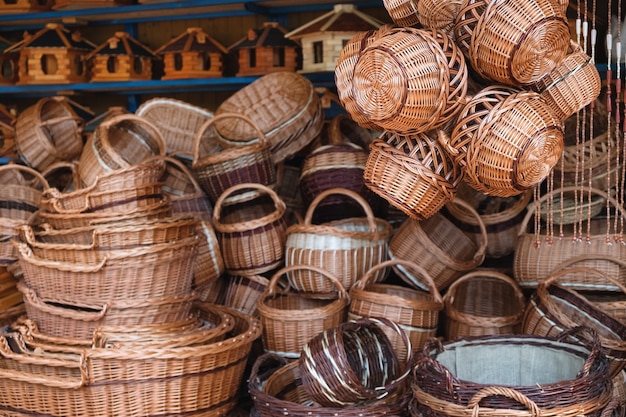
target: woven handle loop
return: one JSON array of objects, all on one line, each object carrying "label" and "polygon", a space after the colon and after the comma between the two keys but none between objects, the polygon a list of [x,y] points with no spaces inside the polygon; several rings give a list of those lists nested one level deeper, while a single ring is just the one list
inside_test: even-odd
[{"label": "woven handle loop", "polygon": [[41,173],[45,179],[47,178],[57,171],[64,169],[70,169],[72,176],[72,184],[77,187],[81,184],[80,179],[78,174],[77,163],[74,161],[58,161],[53,163],[44,169]]},{"label": "woven handle loop", "polygon": [[[101,271],[107,263],[108,259],[106,256],[99,262],[94,264],[82,264],[73,262],[69,263],[57,261],[52,261],[40,258],[35,255],[30,247],[25,243],[21,242],[11,241],[18,250],[21,256],[28,262],[36,266],[62,271],[73,272],[95,273]],[[38,246],[41,243],[37,242]]]},{"label": "woven handle loop", "polygon": [[84,121],[83,119],[77,116],[62,116],[53,118],[40,122],[41,127],[42,126],[46,126],[53,125],[67,121],[76,121],[79,126],[83,126]]},{"label": "woven handle loop", "polygon": [[304,225],[311,226],[314,212],[320,202],[330,195],[343,195],[353,199],[362,207],[368,222],[368,231],[369,233],[378,235],[378,229],[372,209],[366,200],[359,194],[351,190],[340,187],[337,187],[329,189],[323,191],[314,198],[306,212],[304,220]]},{"label": "woven handle loop", "polygon": [[[0,369],[0,378],[4,378],[16,381],[47,386],[50,387],[66,389],[77,389],[85,386],[88,381],[86,366],[85,354],[81,353],[78,357],[78,360],[72,360],[60,358],[53,354],[41,354],[31,355],[24,353],[16,353],[12,351],[5,335],[0,336],[0,355],[5,358],[22,364],[39,366],[56,367],[77,368],[80,372],[80,378],[73,378],[66,376],[59,377],[52,375],[47,375],[41,372],[33,373],[9,369]],[[12,337],[16,338],[18,334],[14,333]]]},{"label": "woven handle loop", "polygon": [[455,388],[459,383],[458,379],[443,364],[436,360],[435,356],[444,351],[443,343],[441,338],[432,337],[427,340],[423,346],[421,354],[417,358],[416,364],[413,371],[413,375],[417,374],[419,368],[424,368],[444,376],[446,383],[446,390],[455,398],[459,398]]},{"label": "woven handle loop", "polygon": [[459,199],[455,199],[445,204],[455,204],[467,210],[477,221],[479,227],[480,233],[481,238],[479,247],[473,258],[473,262],[476,266],[481,264],[485,259],[488,243],[488,236],[486,227],[484,222],[479,213],[470,204],[463,200]]},{"label": "woven handle loop", "polygon": [[48,182],[45,177],[41,173],[34,169],[27,166],[21,165],[12,162],[7,164],[0,166],[0,172],[14,170],[21,171],[33,176],[43,187],[44,190],[50,188]]},{"label": "woven handle loop", "polygon": [[444,301],[431,275],[422,267],[410,261],[401,259],[390,259],[375,265],[370,269],[359,279],[352,286],[364,290],[370,282],[370,280],[376,277],[376,272],[391,266],[402,265],[423,278],[432,296],[435,303],[443,305]]},{"label": "woven handle loop", "polygon": [[109,305],[105,304],[101,306],[74,306],[77,307],[86,307],[95,311],[79,311],[74,309],[58,307],[44,302],[33,289],[29,288],[21,282],[18,282],[18,289],[23,295],[26,301],[31,304],[44,313],[69,319],[90,322],[94,322],[102,319],[107,313],[109,309]]},{"label": "woven handle loop", "polygon": [[525,406],[530,412],[533,417],[541,417],[541,411],[537,404],[528,397],[517,390],[508,387],[500,386],[491,386],[480,389],[476,394],[475,393],[468,402],[468,409],[471,413],[471,417],[478,417],[485,414],[481,412],[479,403],[482,399],[493,396],[503,396],[512,399]]},{"label": "woven handle loop", "polygon": [[269,376],[279,369],[288,364],[288,360],[279,355],[272,353],[263,353],[255,360],[251,368],[248,383],[253,384],[260,388]]},{"label": "woven handle loop", "polygon": [[220,120],[232,118],[237,118],[248,124],[254,129],[258,136],[257,141],[245,142],[248,144],[257,142],[260,144],[265,145],[269,144],[267,137],[253,120],[243,114],[235,113],[223,113],[206,120],[198,130],[194,139],[193,146],[193,152],[192,156],[194,164],[201,159],[200,150],[200,143],[205,131],[211,127],[216,122]]},{"label": "woven handle loop", "polygon": [[[558,193],[564,193],[577,191],[581,193],[581,187],[573,185],[572,186],[568,186],[557,188],[545,194],[538,200],[530,205],[525,216],[521,222],[518,231],[518,236],[521,236],[527,232],[528,225],[531,218],[536,211],[536,207],[540,207],[540,205],[549,199],[554,197]],[[585,191],[596,195],[609,201],[618,212],[620,217],[626,217],[626,213],[623,208],[615,198],[603,191],[594,187],[589,188],[585,188]]]},{"label": "woven handle loop", "polygon": [[[622,268],[626,268],[626,261],[616,257],[605,254],[591,254],[587,255],[580,255],[569,258],[554,267],[550,275],[568,267],[572,267],[577,263],[589,260],[601,260],[611,262]],[[593,268],[594,274],[604,278],[608,281],[616,286],[622,293],[626,294],[626,287],[620,280],[616,279],[602,271]]]},{"label": "woven handle loop", "polygon": [[[226,225],[220,222],[220,218],[223,205],[228,196],[238,191],[246,189],[257,189],[269,195],[273,202],[275,207],[275,211],[269,214],[255,220],[255,223],[266,224],[276,220],[284,215],[286,211],[286,204],[276,192],[270,188],[260,183],[241,183],[232,186],[225,190],[218,198],[214,205],[212,217],[214,228],[219,231],[225,231],[227,227],[231,231],[244,231],[249,230],[249,227],[243,223]],[[231,207],[237,203],[232,203]]]},{"label": "woven handle loop", "polygon": [[176,158],[171,156],[165,155],[157,155],[148,158],[145,162],[152,160],[163,160],[166,164],[170,164],[174,166],[181,172],[182,172],[189,181],[193,185],[196,195],[201,196],[199,195],[205,196],[205,193],[201,186],[198,182],[193,174],[188,167]]},{"label": "woven handle loop", "polygon": [[477,278],[487,277],[499,280],[509,285],[514,292],[516,305],[520,307],[517,313],[509,316],[487,317],[480,317],[481,322],[490,323],[501,326],[510,324],[512,325],[521,321],[525,308],[525,297],[520,287],[515,280],[503,273],[493,270],[480,270],[472,271],[456,279],[448,288],[444,297],[446,311],[446,315],[452,318],[463,321],[475,321],[475,316],[459,311],[454,304],[457,290],[462,284]]},{"label": "woven handle loop", "polygon": [[583,345],[588,348],[590,352],[585,361],[577,377],[581,378],[588,377],[592,370],[594,365],[594,363],[603,350],[602,342],[599,335],[593,328],[586,326],[577,326],[574,322],[568,329],[561,332],[556,338],[560,341],[564,341],[570,338]]},{"label": "woven handle loop", "polygon": [[[538,284],[538,288],[547,288],[555,284],[563,277],[571,273],[582,273],[594,275],[601,277],[617,287],[622,293],[626,294],[626,286],[619,281],[608,274],[597,269],[581,266],[567,266],[568,262],[567,261],[554,268],[550,275]],[[596,258],[611,260],[610,256],[603,257],[601,254],[599,257],[593,256]],[[576,257],[577,261],[584,260],[585,256]]]},{"label": "woven handle loop", "polygon": [[[25,257],[35,256],[32,252],[32,247],[47,249],[86,250],[96,248],[95,240],[90,244],[77,244],[73,243],[69,244],[61,244],[37,241],[33,228],[29,225],[22,224],[16,227],[20,237],[24,242],[29,251],[24,250]],[[37,260],[36,259],[35,262],[30,262],[36,265]],[[41,260],[42,262],[46,262],[48,260]],[[17,246],[19,251],[21,246]]]},{"label": "woven handle loop", "polygon": [[[346,143],[341,128],[344,123],[354,126],[353,133],[362,133],[362,137],[370,133],[366,129],[360,126],[347,114],[341,114],[332,118],[327,128],[328,142],[329,145],[336,145]],[[360,149],[366,150],[368,144],[372,139],[365,137],[362,141],[362,143],[358,143],[352,140],[348,142],[355,145]]]},{"label": "woven handle loop", "polygon": [[[313,265],[290,265],[282,268],[275,273],[271,278],[266,288],[265,293],[261,298],[265,298],[274,296],[279,293],[277,290],[277,286],[281,277],[290,272],[300,270],[305,270],[312,271],[326,278],[333,283],[338,290],[338,297],[349,301],[349,296],[347,291],[339,279],[335,275],[328,271]],[[282,290],[280,293],[285,293],[292,286],[288,286],[287,288]]]}]

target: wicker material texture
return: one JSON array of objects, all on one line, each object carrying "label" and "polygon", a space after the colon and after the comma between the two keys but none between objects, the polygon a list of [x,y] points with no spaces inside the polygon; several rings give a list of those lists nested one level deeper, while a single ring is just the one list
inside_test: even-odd
[{"label": "wicker material texture", "polygon": [[[348,290],[358,278],[375,265],[387,259],[388,242],[392,232],[391,225],[384,220],[375,217],[367,202],[355,192],[340,188],[333,188],[320,193],[309,207],[302,223],[288,226],[285,248],[285,266],[306,265],[319,267],[339,278],[344,288]],[[329,195],[338,194],[349,197],[360,204],[366,217],[354,217],[318,224],[312,223],[312,218],[318,204]],[[299,270],[287,274],[291,287],[299,291],[321,294],[336,294],[336,289],[323,277],[313,271]],[[384,271],[380,271],[375,281],[384,279]]]},{"label": "wicker material texture", "polygon": [[552,71],[559,62],[566,56],[570,41],[570,32],[562,7],[552,0],[510,1],[484,0],[463,0],[456,17],[454,30],[456,42],[460,46],[473,69],[482,77],[493,82],[511,85],[526,85],[536,82]]},{"label": "wicker material texture", "polygon": [[503,334],[515,334],[520,332],[522,319],[526,305],[526,299],[518,284],[509,276],[497,271],[484,269],[479,269],[465,274],[452,283],[444,295],[445,309],[445,336],[447,340],[453,340],[471,336],[489,336]]},{"label": "wicker material texture", "polygon": [[420,0],[416,1],[408,0],[384,0],[383,4],[389,15],[397,26],[415,26],[420,23],[418,11]]},{"label": "wicker material texture", "polygon": [[460,113],[450,139],[447,149],[462,168],[465,174],[464,178],[473,188],[486,194],[502,197],[516,195],[542,182],[560,159],[564,144],[562,123],[538,93],[527,91],[519,91],[501,86],[490,86],[485,88],[471,98]]},{"label": "wicker material texture", "polygon": [[270,145],[273,163],[277,163],[293,156],[311,142],[320,133],[323,123],[323,113],[320,101],[311,82],[302,75],[292,72],[276,72],[265,75],[244,87],[220,104],[216,112],[216,116],[226,113],[235,113],[242,114],[255,121],[258,129],[251,129],[248,125],[228,123],[217,121],[215,126],[222,142],[232,146],[239,146],[259,137],[259,129],[266,136]]},{"label": "wicker material texture", "polygon": [[[266,289],[260,297],[257,306],[263,328],[263,344],[266,352],[270,352],[290,360],[299,358],[302,350],[306,343],[321,332],[338,326],[346,320],[347,307],[350,301],[347,293],[338,278],[320,268],[309,266],[292,266],[280,268],[272,277],[268,284]],[[328,300],[312,298],[304,294],[292,291],[290,287],[279,287],[279,282],[288,272],[302,269],[313,271],[327,279],[337,290],[337,298]]]},{"label": "wicker material texture", "polygon": [[462,0],[419,0],[417,3],[418,20],[424,28],[435,29],[439,29],[452,36],[456,17],[461,6]]},{"label": "wicker material texture", "polygon": [[[439,211],[445,203],[454,198],[456,187],[462,177],[460,171],[437,140],[426,134],[422,133],[414,135],[399,135],[386,132],[379,138],[374,140],[370,145],[370,151],[366,162],[363,179],[367,187],[412,218],[422,220],[430,217]],[[442,130],[438,130],[437,135],[446,135]]]}]

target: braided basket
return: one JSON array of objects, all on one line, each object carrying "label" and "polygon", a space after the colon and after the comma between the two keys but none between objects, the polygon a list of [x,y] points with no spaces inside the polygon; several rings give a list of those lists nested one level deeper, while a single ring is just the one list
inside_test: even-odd
[{"label": "braided basket", "polygon": [[454,34],[457,43],[478,75],[493,82],[519,86],[531,84],[538,81],[553,70],[566,55],[570,42],[570,30],[561,6],[552,0],[505,1],[497,0],[463,0],[459,8],[455,21]]},{"label": "braided basket", "polygon": [[543,181],[560,159],[563,148],[563,130],[562,123],[538,93],[527,91],[519,91],[502,86],[488,86],[478,93],[467,103],[460,114],[448,144],[446,148],[465,172],[464,180],[476,190],[492,196],[507,197],[519,194]]},{"label": "braided basket", "polygon": [[[429,218],[440,210],[446,202],[454,198],[456,186],[462,177],[460,171],[450,158],[438,141],[424,133],[404,136],[386,132],[379,138],[374,140],[370,145],[370,152],[366,162],[363,179],[367,187],[412,218],[419,220]],[[437,135],[445,135],[444,131],[438,130]]]}]

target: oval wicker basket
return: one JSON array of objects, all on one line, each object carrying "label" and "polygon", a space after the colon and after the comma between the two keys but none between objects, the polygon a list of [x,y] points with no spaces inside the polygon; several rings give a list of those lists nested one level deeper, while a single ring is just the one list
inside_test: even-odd
[{"label": "oval wicker basket", "polygon": [[[419,220],[429,218],[440,210],[446,202],[454,198],[456,187],[462,178],[461,172],[437,140],[424,133],[413,135],[401,135],[385,132],[382,136],[371,143],[363,177],[366,186],[410,217]],[[442,130],[438,130],[437,135],[446,135]]]},{"label": "oval wicker basket", "polygon": [[446,148],[465,172],[464,179],[475,189],[489,195],[507,197],[519,194],[543,181],[560,159],[564,144],[562,123],[538,93],[527,91],[519,91],[503,86],[490,86],[485,88],[471,98],[460,113]]},{"label": "oval wicker basket", "polygon": [[78,165],[78,174],[84,186],[88,186],[96,182],[97,178],[101,175],[133,166],[152,156],[165,154],[165,144],[159,129],[147,120],[132,114],[120,114],[103,121],[96,129],[93,135],[86,144],[80,157]]},{"label": "oval wicker basket", "polygon": [[512,1],[488,0],[463,0],[455,20],[454,34],[457,43],[478,75],[493,82],[519,86],[531,84],[538,81],[553,70],[566,55],[571,40],[569,27],[561,6],[552,0]]},{"label": "oval wicker basket", "polygon": [[68,161],[80,155],[83,149],[82,131],[84,122],[73,110],[65,97],[46,97],[39,100],[33,105],[20,112],[16,119],[15,128],[15,145],[20,156],[29,166],[39,171],[44,170],[55,162],[62,161]]},{"label": "oval wicker basket", "polygon": [[[410,339],[413,351],[420,350],[428,339],[435,336],[438,330],[440,312],[444,310],[444,302],[431,277],[424,269],[409,261],[395,260],[389,260],[376,265],[355,282],[350,291],[349,319],[355,320],[365,317],[384,317],[398,324]],[[400,265],[414,273],[413,277],[419,277],[428,288],[427,292],[391,283],[370,283],[371,278],[376,276],[376,271],[396,265]],[[409,357],[403,337],[388,327],[382,326],[397,354],[402,358]]]},{"label": "oval wicker basket", "polygon": [[[220,112],[221,113],[203,124],[198,131],[194,140],[192,171],[208,197],[215,203],[228,188],[243,183],[257,183],[274,189],[277,185],[276,168],[273,161],[269,141],[256,123],[246,116],[241,114]],[[245,123],[233,123],[237,125],[248,125],[255,131],[258,138],[255,142],[228,148],[218,148],[208,155],[201,155],[201,143],[207,130],[214,129],[217,123],[224,123],[225,120],[230,120],[231,124],[235,119]],[[249,188],[246,193],[232,194],[229,199],[224,202],[227,204],[241,202],[255,198],[259,195],[259,191],[254,188]]]},{"label": "oval wicker basket", "polygon": [[[474,208],[462,200],[453,200],[453,204],[458,204],[470,213],[477,219],[481,232],[481,241],[478,246],[473,239],[456,226],[441,213],[437,213],[428,219],[420,221],[410,218],[405,219],[389,241],[389,258],[394,259],[400,259],[412,262],[426,270],[430,275],[435,283],[438,290],[442,291],[463,274],[474,269],[484,261],[487,244],[487,233],[484,223]],[[394,267],[401,271],[400,277],[416,288],[426,289],[421,281],[400,265]]]},{"label": "oval wicker basket", "polygon": [[[263,328],[263,334],[262,338],[265,351],[273,353],[290,360],[299,358],[303,347],[311,339],[326,330],[338,326],[346,320],[347,308],[350,301],[348,294],[337,277],[320,268],[302,265],[292,265],[280,269],[272,276],[265,290],[259,299],[257,306]],[[302,269],[315,272],[329,281],[335,288],[337,292],[337,298],[328,300],[313,298],[301,293],[290,291],[289,285],[285,288],[278,288],[279,282],[288,272]]]},{"label": "oval wicker basket", "polygon": [[242,88],[223,102],[215,112],[216,116],[232,113],[245,115],[256,122],[257,129],[252,129],[249,125],[228,123],[216,121],[215,126],[222,144],[228,146],[239,146],[249,143],[259,137],[259,130],[264,134],[270,144],[272,161],[278,163],[294,155],[315,139],[322,129],[324,118],[320,100],[311,82],[303,76],[294,72],[275,72],[263,76]]},{"label": "oval wicker basket", "polygon": [[502,334],[515,334],[520,333],[523,316],[526,305],[526,299],[518,284],[509,276],[498,271],[483,269],[477,269],[462,276],[452,283],[444,295],[445,309],[445,336],[447,340],[453,340],[471,336],[488,336]]},{"label": "oval wicker basket", "polygon": [[21,222],[25,223],[40,206],[42,193],[49,189],[49,184],[45,177],[36,170],[27,166],[11,163],[0,166],[0,175],[14,177],[14,180],[3,180],[3,185],[0,191],[0,218]]},{"label": "oval wicker basket", "polygon": [[[391,225],[384,220],[375,217],[368,203],[358,194],[350,190],[339,188],[333,188],[320,193],[308,208],[302,223],[289,226],[285,246],[285,266],[302,265],[314,266],[325,270],[339,278],[344,288],[348,290],[358,278],[375,265],[387,259],[388,242],[392,232]],[[365,213],[365,217],[354,217],[318,224],[312,223],[313,215],[319,203],[328,196],[335,194],[344,195],[359,203]],[[299,291],[335,297],[336,289],[324,277],[313,271],[290,271],[287,275],[291,287]],[[381,270],[375,281],[383,280],[385,273]]]},{"label": "oval wicker basket", "polygon": [[[255,183],[242,183],[228,188],[218,199],[214,207],[212,223],[218,238],[226,271],[235,274],[254,275],[269,271],[279,266],[283,261],[285,246],[287,224],[286,215],[286,205],[274,191],[263,185]],[[234,204],[224,207],[224,201],[230,196],[239,191],[250,189],[262,193],[257,201]],[[263,201],[262,197],[269,197],[271,202]]]}]

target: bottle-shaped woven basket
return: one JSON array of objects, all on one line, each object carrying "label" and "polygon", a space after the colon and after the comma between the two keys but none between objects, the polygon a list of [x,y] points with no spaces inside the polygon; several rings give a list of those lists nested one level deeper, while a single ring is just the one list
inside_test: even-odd
[{"label": "bottle-shaped woven basket", "polygon": [[460,113],[446,149],[465,172],[464,180],[476,190],[494,196],[507,197],[519,194],[543,181],[560,159],[563,148],[563,127],[561,121],[538,93],[527,91],[520,91],[504,86],[493,86],[485,88],[471,98]]},{"label": "bottle-shaped woven basket", "polygon": [[538,81],[553,70],[558,63],[566,56],[570,41],[570,30],[561,5],[552,0],[530,0],[526,1],[506,0],[463,0],[457,15],[454,28],[455,40],[478,75],[493,82],[519,86],[531,84]]}]

